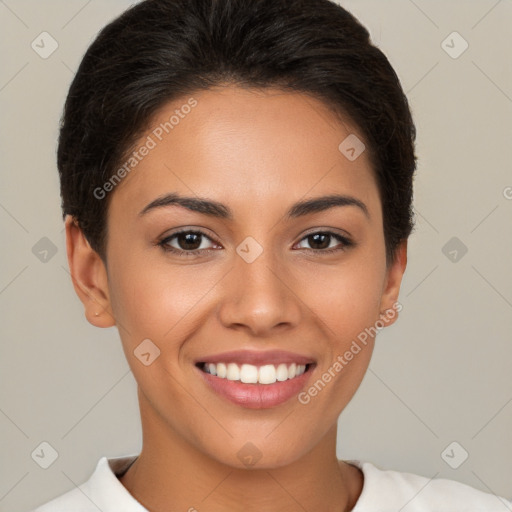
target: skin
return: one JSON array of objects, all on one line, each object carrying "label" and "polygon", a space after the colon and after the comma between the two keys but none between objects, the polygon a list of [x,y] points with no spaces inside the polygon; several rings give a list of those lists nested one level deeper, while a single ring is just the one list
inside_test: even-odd
[{"label": "skin", "polygon": [[[406,240],[399,246],[393,263],[386,264],[381,205],[375,178],[366,152],[351,162],[337,148],[349,134],[360,132],[346,120],[340,122],[323,102],[304,94],[270,90],[243,89],[232,85],[193,94],[199,104],[115,187],[109,208],[106,265],[91,247],[71,217],[66,218],[67,252],[75,290],[84,304],[87,321],[98,327],[118,326],[125,354],[137,383],[143,433],[143,452],[120,481],[149,511],[189,510],[230,511],[352,511],[364,485],[361,470],[336,458],[337,418],[356,392],[368,367],[375,342],[373,338],[306,406],[294,398],[276,407],[253,410],[236,405],[215,394],[199,377],[193,363],[200,356],[243,348],[255,350],[281,349],[311,356],[318,362],[308,383],[314,383],[367,327],[373,326],[397,300],[406,262]],[[138,213],[154,199],[171,192],[219,201],[233,210],[233,220],[215,218],[174,205],[154,209],[142,216]],[[296,201],[335,193],[352,196],[366,204],[368,216],[357,206],[339,206],[293,219],[285,219],[285,212]],[[192,257],[166,253],[157,243],[178,228],[199,229],[207,234],[194,246],[213,250]],[[327,255],[324,248],[344,247],[335,237],[317,246],[306,236],[327,230],[350,236],[355,245]],[[148,337],[162,351],[148,367],[133,355],[136,347]],[[250,235],[264,250],[250,265],[235,250]],[[261,458],[254,467],[247,468],[236,454],[250,441],[260,452]],[[153,127],[168,119],[189,98],[166,105],[152,122]],[[184,250],[185,240],[176,237],[167,244]],[[386,326],[396,321],[396,316],[382,320]]]}]

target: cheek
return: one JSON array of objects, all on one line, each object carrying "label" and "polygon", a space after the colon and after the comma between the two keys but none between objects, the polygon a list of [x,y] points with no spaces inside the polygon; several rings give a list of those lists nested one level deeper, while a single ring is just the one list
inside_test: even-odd
[{"label": "cheek", "polygon": [[172,265],[165,261],[149,262],[147,258],[138,258],[134,255],[121,261],[112,274],[110,286],[112,308],[124,342],[134,346],[148,337],[161,347],[172,347],[172,339],[185,339],[197,321],[197,315],[204,314],[205,294],[219,282],[223,274],[217,269],[208,272],[188,265]]},{"label": "cheek", "polygon": [[324,422],[317,427],[323,428],[335,421],[352,398],[360,385],[368,368],[373,350],[375,333],[372,329],[379,318],[379,309],[381,292],[382,272],[378,265],[359,265],[354,263],[316,273],[307,304],[319,320],[315,323],[322,331],[325,342],[316,377],[299,397],[299,402],[304,405],[304,411],[314,416],[323,418]]},{"label": "cheek", "polygon": [[[371,256],[379,252],[366,251],[340,265],[325,268],[317,272],[310,288],[308,305],[320,319],[318,323],[327,342],[325,352],[321,362],[320,381],[316,389],[311,390],[312,395],[305,396],[306,401],[317,394],[323,397],[316,402],[316,406],[325,414],[338,414],[350,400],[360,384],[367,370],[374,346],[375,326],[380,317],[380,306],[383,279],[385,274],[385,261]],[[339,405],[331,411],[332,404]]]},{"label": "cheek", "polygon": [[315,274],[314,279],[310,279],[311,286],[308,286],[309,292],[305,295],[307,303],[319,316],[326,328],[326,337],[342,346],[355,337],[367,327],[374,324],[379,317],[383,275],[383,266],[374,262],[368,264],[355,258],[350,264],[329,267],[318,270]]}]

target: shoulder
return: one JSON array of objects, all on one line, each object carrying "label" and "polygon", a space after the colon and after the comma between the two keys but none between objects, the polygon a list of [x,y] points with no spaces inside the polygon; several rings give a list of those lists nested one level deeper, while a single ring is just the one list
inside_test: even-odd
[{"label": "shoulder", "polygon": [[65,512],[63,511],[72,512],[90,512],[98,510],[92,502],[88,500],[86,495],[81,492],[81,486],[80,486],[47,502],[32,510],[29,512]]},{"label": "shoulder", "polygon": [[502,497],[481,491],[470,486],[454,480],[442,478],[430,478],[413,473],[382,469],[370,462],[352,460],[347,462],[357,466],[362,470],[364,477],[363,490],[352,512],[394,512],[398,510],[405,512],[501,512],[512,511],[512,502]]},{"label": "shoulder", "polygon": [[118,475],[122,474],[137,457],[133,455],[111,458],[102,457],[97,463],[95,470],[87,481],[65,493],[37,507],[29,512],[96,512],[100,511],[105,512],[143,512],[147,511],[131,496],[118,479]]}]

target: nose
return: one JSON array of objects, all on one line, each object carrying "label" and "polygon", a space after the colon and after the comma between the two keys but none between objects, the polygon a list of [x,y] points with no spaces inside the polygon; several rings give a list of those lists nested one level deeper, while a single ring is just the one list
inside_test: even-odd
[{"label": "nose", "polygon": [[292,279],[290,269],[286,267],[285,263],[272,256],[272,251],[264,251],[253,263],[248,263],[236,255],[233,270],[225,277],[223,299],[218,312],[221,323],[228,328],[248,331],[251,335],[261,337],[270,336],[274,330],[290,329],[298,325],[303,305],[297,285],[297,281]]}]

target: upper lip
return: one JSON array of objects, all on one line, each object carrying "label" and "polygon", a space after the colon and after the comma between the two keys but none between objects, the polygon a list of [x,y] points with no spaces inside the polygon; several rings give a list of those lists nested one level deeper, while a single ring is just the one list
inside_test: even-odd
[{"label": "upper lip", "polygon": [[235,350],[202,357],[196,360],[196,363],[235,363],[239,365],[244,364],[260,365],[267,364],[289,364],[294,363],[302,365],[315,363],[314,359],[310,357],[288,351],[280,350],[252,351],[246,350]]}]

